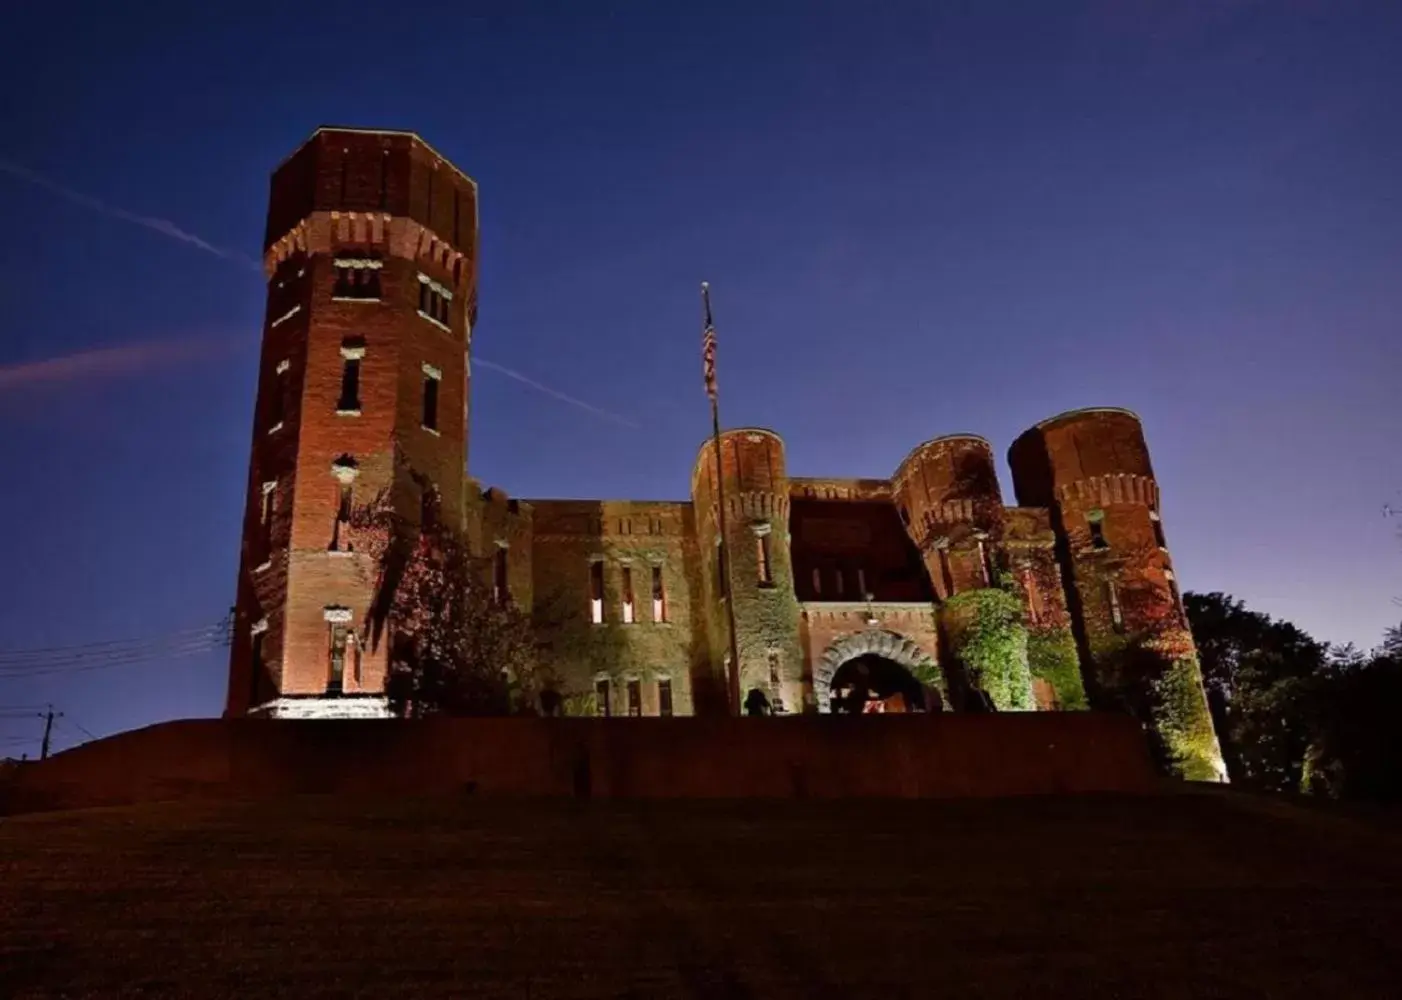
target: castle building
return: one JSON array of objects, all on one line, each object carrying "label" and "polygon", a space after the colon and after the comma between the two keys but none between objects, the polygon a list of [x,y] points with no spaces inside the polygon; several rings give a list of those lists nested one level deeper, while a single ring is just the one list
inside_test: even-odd
[{"label": "castle building", "polygon": [[[375,572],[349,541],[351,508],[385,491],[406,511],[431,494],[477,553],[492,557],[494,586],[531,611],[565,704],[598,715],[659,716],[735,712],[735,680],[746,704],[775,713],[890,710],[1127,710],[1139,715],[1180,773],[1212,779],[1223,775],[1161,520],[1159,494],[1139,419],[1127,410],[1097,407],[1058,415],[1023,433],[1009,451],[1018,506],[1004,505],[989,442],[966,433],[936,437],[915,447],[887,480],[791,476],[780,435],[764,428],[732,428],[699,449],[687,501],[512,499],[467,477],[470,369],[478,258],[477,185],[414,133],[322,127],[277,168],[272,179],[264,255],[268,286],[226,714],[283,717],[383,716],[387,647],[369,629]],[[733,612],[739,663],[730,664],[729,613]]]}]

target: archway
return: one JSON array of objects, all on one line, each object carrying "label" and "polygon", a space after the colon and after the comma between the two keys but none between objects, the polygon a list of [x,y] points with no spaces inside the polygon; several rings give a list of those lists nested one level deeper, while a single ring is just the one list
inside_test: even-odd
[{"label": "archway", "polygon": [[943,676],[933,659],[915,643],[896,633],[879,629],[869,629],[837,640],[827,648],[813,670],[814,693],[820,713],[831,713],[834,680],[841,668],[851,661],[862,660],[866,665],[868,679],[882,679],[882,686],[899,684],[886,667],[877,665],[874,660],[886,661],[919,684],[938,690],[947,703],[947,692]]},{"label": "archway", "polygon": [[868,653],[846,661],[835,672],[831,683],[830,698],[831,711],[835,714],[861,714],[871,712],[908,712],[925,711],[927,698],[923,685],[904,667],[887,658]]}]

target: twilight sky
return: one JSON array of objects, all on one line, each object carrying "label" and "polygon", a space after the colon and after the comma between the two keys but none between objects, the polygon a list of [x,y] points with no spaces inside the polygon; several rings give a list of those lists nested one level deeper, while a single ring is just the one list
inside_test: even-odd
[{"label": "twilight sky", "polygon": [[[434,5],[142,4],[139,18],[105,4],[30,3],[8,13],[0,72],[0,469],[4,469],[0,650],[159,637],[216,623],[233,602],[263,292],[257,266],[270,170],[321,123],[413,129],[481,183],[482,255],[477,357],[622,419],[606,418],[481,363],[473,385],[471,473],[518,496],[685,498],[690,462],[709,425],[700,379],[697,282],[713,282],[725,423],[770,425],[785,437],[792,474],[888,476],[914,444],[943,433],[979,432],[1002,454],[1018,432],[1059,410],[1089,405],[1128,406],[1144,418],[1176,566],[1186,589],[1224,590],[1329,640],[1372,646],[1402,614],[1402,548],[1381,507],[1401,500],[1402,346],[1402,3],[1109,0],[1075,2],[469,2]],[[31,707],[51,701],[68,713],[55,743],[222,709],[226,654],[198,636],[171,640],[185,655],[88,671],[79,650],[46,675],[0,651],[0,754],[37,750]]]}]

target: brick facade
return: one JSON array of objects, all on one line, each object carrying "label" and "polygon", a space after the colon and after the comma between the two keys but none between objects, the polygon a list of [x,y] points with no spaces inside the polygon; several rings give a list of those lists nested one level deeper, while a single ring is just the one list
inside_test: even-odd
[{"label": "brick facade", "polygon": [[[478,554],[501,552],[511,599],[532,611],[542,666],[570,712],[590,714],[721,714],[734,711],[728,621],[734,611],[740,692],[758,691],[785,713],[827,711],[833,672],[848,653],[884,657],[918,674],[946,708],[964,708],[940,611],[948,599],[998,586],[1022,597],[1037,707],[1129,706],[1107,659],[1110,638],[1185,629],[1158,511],[1158,493],[1138,419],[1125,410],[1082,410],[1051,419],[1022,435],[1009,453],[1020,507],[1004,506],[989,442],[971,434],[936,438],[916,447],[887,480],[791,478],[780,436],[762,427],[729,430],[697,451],[689,500],[665,503],[510,498],[467,477],[469,360],[475,303],[477,191],[474,183],[411,133],[320,129],[273,176],[265,256],[269,284],[227,713],[237,716],[292,699],[375,694],[383,682],[385,645],[368,626],[372,567],[340,543],[336,513],[347,482],[357,503],[386,488],[411,511],[428,483]],[[356,634],[341,683],[328,685],[331,629],[341,618]],[[359,362],[358,405],[347,409],[343,386],[348,360]],[[424,427],[426,378],[437,382],[437,426]],[[252,649],[261,629],[259,670]]]}]

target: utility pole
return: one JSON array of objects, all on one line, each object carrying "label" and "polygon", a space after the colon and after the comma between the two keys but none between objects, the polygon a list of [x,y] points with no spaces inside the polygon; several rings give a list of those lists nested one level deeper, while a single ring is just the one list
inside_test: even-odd
[{"label": "utility pole", "polygon": [[63,712],[55,713],[52,704],[49,704],[47,712],[45,715],[45,726],[41,748],[41,760],[47,759],[49,752],[52,726],[55,718],[63,718]]}]

